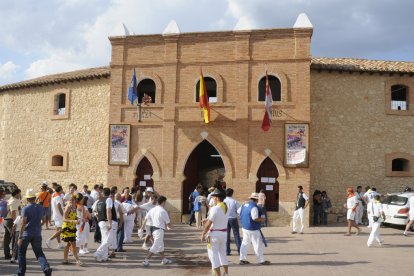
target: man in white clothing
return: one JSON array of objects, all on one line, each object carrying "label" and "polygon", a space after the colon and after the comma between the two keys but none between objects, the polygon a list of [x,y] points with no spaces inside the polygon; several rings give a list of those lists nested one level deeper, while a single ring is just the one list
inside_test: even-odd
[{"label": "man in white clothing", "polygon": [[56,238],[58,242],[57,250],[64,247],[61,243],[60,237],[62,228],[63,221],[64,207],[63,200],[61,196],[62,191],[62,187],[59,185],[55,187],[55,192],[52,196],[51,204],[52,212],[52,219],[54,222],[56,229],[56,231],[54,235],[53,235],[45,242],[48,248],[51,248],[51,241]]},{"label": "man in white clothing", "polygon": [[270,262],[265,260],[263,253],[265,245],[264,237],[261,232],[261,224],[265,221],[265,217],[262,213],[261,209],[257,205],[259,197],[259,193],[252,193],[250,197],[249,196],[250,201],[245,203],[240,207],[238,211],[242,227],[243,237],[240,249],[240,265],[249,264],[247,260],[247,256],[250,244],[250,242],[253,246],[254,251],[260,265],[265,265],[271,264]]},{"label": "man in white clothing", "polygon": [[364,204],[365,204],[362,193],[362,186],[358,186],[355,195],[357,200],[359,204],[356,210],[355,219],[355,223],[358,225],[362,224],[362,220],[364,209]]},{"label": "man in white clothing", "polygon": [[297,232],[297,222],[298,218],[300,218],[301,224],[301,229],[300,233],[303,234],[305,222],[305,210],[307,207],[309,203],[309,199],[307,195],[303,192],[303,188],[302,186],[298,186],[298,193],[296,198],[296,202],[295,209],[293,216],[293,229],[292,234],[296,234]]},{"label": "man in white clothing", "polygon": [[126,212],[124,214],[124,238],[123,242],[126,243],[132,243],[132,234],[134,226],[135,213],[134,210],[135,206],[137,206],[132,203],[132,196],[128,193],[125,200],[122,204],[123,208]]},{"label": "man in white clothing", "polygon": [[379,244],[380,246],[382,246],[383,242],[383,241],[380,236],[380,234],[381,218],[385,220],[385,215],[383,211],[381,202],[380,201],[380,196],[376,194],[374,198],[371,202],[367,207],[367,213],[371,215],[372,219],[372,226],[370,235],[367,242],[367,247],[371,247],[375,239]]},{"label": "man in white clothing", "polygon": [[96,210],[102,237],[100,245],[94,254],[94,256],[98,262],[107,261],[109,256],[109,247],[112,245],[115,233],[112,229],[115,223],[117,228],[117,223],[113,220],[116,219],[116,212],[113,199],[110,196],[112,191],[108,188],[104,188],[103,191],[104,197],[99,200],[96,205]]},{"label": "man in white clothing", "polygon": [[92,198],[94,202],[98,200],[100,196],[99,185],[97,184],[95,184],[93,190],[92,190],[90,195]]},{"label": "man in white clothing", "polygon": [[141,228],[140,229],[143,234],[144,228],[146,234],[142,247],[147,250],[148,249],[148,244],[152,237],[150,228],[153,226],[151,218],[149,215],[149,211],[155,207],[156,207],[158,197],[154,194],[152,196],[150,201],[140,206],[136,206],[135,209],[136,213],[139,209],[146,211],[147,213]]},{"label": "man in white clothing", "polygon": [[410,228],[414,222],[414,195],[412,195],[409,199],[409,209],[410,207],[409,214],[409,221],[405,229],[404,234],[406,236],[408,236],[408,232]]},{"label": "man in white clothing", "polygon": [[204,229],[201,237],[201,241],[203,242],[207,241],[207,246],[208,256],[212,265],[213,275],[217,276],[221,275],[220,272],[220,268],[223,267],[224,271],[224,275],[228,275],[228,262],[226,254],[227,231],[228,219],[228,210],[227,206],[223,201],[226,196],[223,191],[217,188],[211,193],[211,197],[215,199],[216,205],[212,207],[209,212],[208,218],[206,219]]},{"label": "man in white clothing", "polygon": [[154,242],[152,246],[149,250],[148,254],[143,263],[145,267],[149,266],[149,261],[151,257],[155,254],[159,254],[162,260],[161,262],[163,265],[172,263],[172,261],[166,258],[164,254],[164,233],[165,229],[170,230],[170,220],[167,211],[164,209],[167,198],[163,196],[160,196],[157,201],[158,205],[154,208],[149,211],[148,214],[151,218],[152,224],[150,230],[154,239]]}]

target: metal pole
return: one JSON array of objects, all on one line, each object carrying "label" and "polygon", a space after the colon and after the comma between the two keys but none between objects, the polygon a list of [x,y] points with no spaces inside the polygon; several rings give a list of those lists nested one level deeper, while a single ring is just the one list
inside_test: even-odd
[{"label": "metal pole", "polygon": [[139,111],[138,114],[139,112],[138,117],[139,115],[139,120],[137,121],[141,122],[141,118],[142,112],[141,105],[142,104],[138,103],[138,107]]}]

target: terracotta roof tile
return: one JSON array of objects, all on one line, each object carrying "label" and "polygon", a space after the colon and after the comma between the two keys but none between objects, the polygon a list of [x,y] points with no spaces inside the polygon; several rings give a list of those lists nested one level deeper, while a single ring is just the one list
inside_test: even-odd
[{"label": "terracotta roof tile", "polygon": [[0,86],[0,91],[13,90],[25,88],[43,86],[61,83],[64,82],[69,82],[85,80],[89,79],[102,78],[106,78],[110,77],[110,71],[109,67],[98,67],[92,68],[79,70],[70,72],[56,74],[44,76],[37,78],[15,83]]},{"label": "terracotta roof tile", "polygon": [[391,61],[377,60],[360,59],[352,58],[325,58],[315,57],[312,58],[311,67],[312,69],[323,70],[353,71],[360,72],[373,72],[396,73],[414,73],[414,62]]},{"label": "terracotta roof tile", "polygon": [[[347,58],[335,58],[313,57],[311,63],[311,69],[320,70],[354,71],[357,72],[373,72],[396,73],[403,73],[414,74],[414,62],[389,61]],[[49,75],[25,81],[0,86],[0,92],[9,90],[13,90],[25,88],[43,86],[61,83],[100,78],[110,78],[110,67],[95,67],[97,68],[92,68],[57,74]]]}]

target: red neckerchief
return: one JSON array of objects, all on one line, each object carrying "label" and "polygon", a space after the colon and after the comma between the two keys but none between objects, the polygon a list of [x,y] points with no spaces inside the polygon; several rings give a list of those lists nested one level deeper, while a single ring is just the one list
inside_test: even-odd
[{"label": "red neckerchief", "polygon": [[60,194],[56,192],[51,196],[54,197],[60,196]]}]

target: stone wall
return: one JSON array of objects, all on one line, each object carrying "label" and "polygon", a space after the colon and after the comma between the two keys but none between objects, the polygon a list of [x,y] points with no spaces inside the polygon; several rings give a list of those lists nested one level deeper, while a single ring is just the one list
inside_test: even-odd
[{"label": "stone wall", "polygon": [[386,177],[386,155],[395,152],[401,152],[414,155],[414,145],[412,137],[414,124],[414,116],[386,115],[386,84],[390,81],[397,82],[406,82],[410,77],[396,77],[388,74],[344,73],[311,71],[311,154],[310,158],[311,170],[311,192],[316,189],[326,190],[332,201],[334,213],[344,213],[343,204],[346,200],[346,187],[367,186],[375,186],[380,193],[401,192],[404,185],[413,186],[414,177]]},{"label": "stone wall", "polygon": [[[49,86],[0,92],[0,179],[5,179],[16,183],[23,191],[30,187],[36,188],[43,181],[62,183],[64,188],[72,182],[80,186],[86,184],[107,183],[108,137],[109,83],[109,79],[97,79],[79,82],[71,82]],[[51,94],[60,89],[68,89],[70,96],[70,111],[68,119],[52,120],[51,111],[52,107]],[[59,151],[68,153],[68,164],[67,171],[49,171],[50,164],[49,153]]]}]

